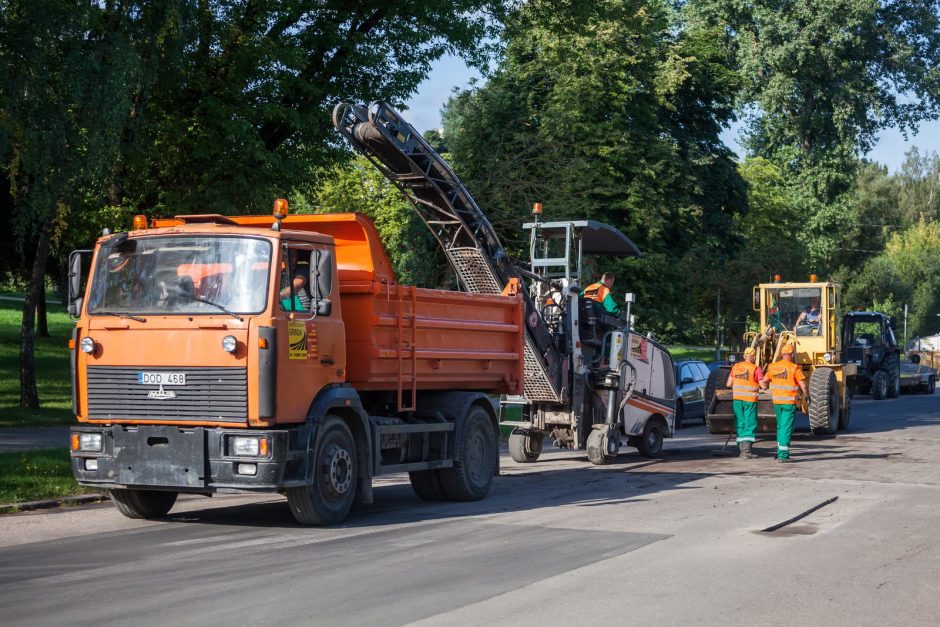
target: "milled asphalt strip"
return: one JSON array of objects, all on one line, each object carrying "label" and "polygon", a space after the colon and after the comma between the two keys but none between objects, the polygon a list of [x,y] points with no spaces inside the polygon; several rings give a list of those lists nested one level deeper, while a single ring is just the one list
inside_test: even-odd
[{"label": "milled asphalt strip", "polygon": [[778,530],[797,521],[834,502],[839,498],[835,496],[814,506],[795,516],[780,523],[778,523],[762,530],[761,531],[765,533],[770,533]]}]

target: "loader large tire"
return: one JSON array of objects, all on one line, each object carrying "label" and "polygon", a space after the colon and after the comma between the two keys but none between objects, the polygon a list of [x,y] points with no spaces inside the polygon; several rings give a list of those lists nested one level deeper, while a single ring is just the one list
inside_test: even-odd
[{"label": "loader large tire", "polygon": [[728,371],[723,368],[717,368],[709,374],[704,391],[704,416],[708,417],[713,397],[717,391],[728,389],[726,384],[728,376]]},{"label": "loader large tire", "polygon": [[815,435],[835,435],[838,429],[840,414],[840,403],[839,390],[835,373],[829,368],[817,368],[811,374],[809,382],[809,390],[810,400],[808,410],[811,432]]},{"label": "loader large tire", "polygon": [[885,369],[888,377],[888,383],[887,398],[897,398],[900,394],[900,358],[898,353],[892,353],[885,357],[882,367]]}]

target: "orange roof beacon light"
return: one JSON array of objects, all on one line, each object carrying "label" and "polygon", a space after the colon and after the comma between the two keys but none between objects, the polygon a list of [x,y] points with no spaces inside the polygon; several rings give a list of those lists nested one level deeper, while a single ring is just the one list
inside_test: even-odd
[{"label": "orange roof beacon light", "polygon": [[133,217],[133,230],[146,230],[148,227],[147,217],[142,214],[138,214]]},{"label": "orange roof beacon light", "polygon": [[536,223],[537,225],[542,214],[542,203],[538,202],[534,202],[532,206],[532,214]]},{"label": "orange roof beacon light", "polygon": [[780,274],[775,274],[773,278],[775,282],[780,283],[782,278]]},{"label": "orange roof beacon light", "polygon": [[814,283],[818,282],[818,278],[816,274],[810,274],[809,277],[809,282]]},{"label": "orange roof beacon light", "polygon": [[274,201],[272,214],[276,220],[275,224],[271,228],[275,230],[280,230],[280,223],[288,214],[289,206],[287,199],[282,198],[278,198]]}]

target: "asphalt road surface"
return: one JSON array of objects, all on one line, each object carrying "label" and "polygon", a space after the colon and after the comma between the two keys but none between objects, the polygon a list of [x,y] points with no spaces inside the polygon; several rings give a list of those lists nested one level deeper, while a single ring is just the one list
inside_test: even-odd
[{"label": "asphalt road surface", "polygon": [[[386,625],[576,624],[707,625],[801,624],[806,625],[940,624],[940,412],[940,395],[876,402],[857,396],[850,431],[833,438],[794,437],[792,465],[774,463],[772,439],[758,441],[759,460],[715,456],[725,438],[707,435],[702,427],[686,427],[659,460],[646,460],[629,448],[610,466],[592,467],[581,454],[547,449],[539,463],[521,466],[503,456],[503,471],[487,500],[471,504],[423,503],[414,496],[404,476],[379,481],[374,505],[355,511],[345,525],[324,530],[295,525],[283,498],[271,495],[182,498],[167,519],[158,522],[124,520],[110,504],[0,517],[0,606],[3,625],[241,625],[245,624]],[[773,532],[763,531],[824,503],[812,513]]]}]

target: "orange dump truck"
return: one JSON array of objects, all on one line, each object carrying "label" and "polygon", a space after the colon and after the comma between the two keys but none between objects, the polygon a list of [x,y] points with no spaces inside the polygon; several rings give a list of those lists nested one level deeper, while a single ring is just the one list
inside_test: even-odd
[{"label": "orange dump truck", "polygon": [[[76,319],[70,344],[74,412],[80,424],[70,432],[73,473],[80,484],[108,488],[117,507],[128,517],[147,518],[166,515],[180,493],[247,491],[284,493],[295,519],[306,524],[330,524],[344,520],[354,500],[371,503],[373,476],[408,471],[416,493],[424,499],[475,500],[486,496],[498,466],[498,422],[488,394],[519,394],[523,375],[523,304],[521,298],[423,289],[399,285],[373,222],[361,214],[286,215],[286,201],[275,204],[275,216],[192,215],[151,221],[139,216],[131,232],[102,235],[93,251],[76,251],[70,261],[70,311]],[[92,252],[86,288],[81,287],[85,252]]]}]

